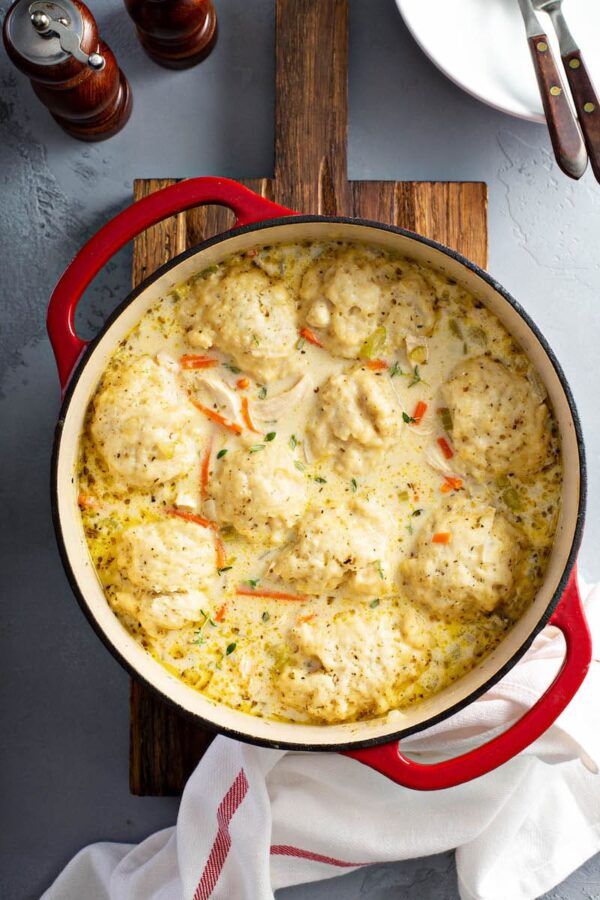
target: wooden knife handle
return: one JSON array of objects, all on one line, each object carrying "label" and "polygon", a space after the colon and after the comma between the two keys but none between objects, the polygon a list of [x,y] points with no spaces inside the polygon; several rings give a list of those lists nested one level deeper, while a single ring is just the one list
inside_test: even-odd
[{"label": "wooden knife handle", "polygon": [[587,163],[587,156],[583,139],[576,119],[569,102],[564,85],[546,35],[540,34],[528,39],[530,49],[542,100],[548,128],[556,159],[559,166],[566,175],[578,180],[584,173]]},{"label": "wooden knife handle", "polygon": [[596,179],[600,182],[600,103],[581,53],[578,49],[573,52],[562,57],[574,101],[585,140],[590,161]]}]

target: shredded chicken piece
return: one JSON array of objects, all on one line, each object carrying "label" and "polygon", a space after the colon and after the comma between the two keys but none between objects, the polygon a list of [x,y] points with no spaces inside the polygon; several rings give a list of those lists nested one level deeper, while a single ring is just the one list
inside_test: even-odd
[{"label": "shredded chicken piece", "polygon": [[281,392],[255,405],[254,412],[255,419],[267,422],[277,420],[292,408],[298,405],[313,389],[313,380],[308,376],[304,374],[293,387],[286,391]]},{"label": "shredded chicken piece", "polygon": [[238,394],[226,384],[220,376],[197,371],[186,382],[189,386],[190,393],[197,401],[212,409],[216,403],[219,413],[229,421],[243,428],[245,427],[241,412],[241,402]]}]

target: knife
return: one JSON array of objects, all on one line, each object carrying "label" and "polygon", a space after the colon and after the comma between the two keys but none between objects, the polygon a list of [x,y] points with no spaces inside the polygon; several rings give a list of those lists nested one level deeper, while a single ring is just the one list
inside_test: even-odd
[{"label": "knife", "polygon": [[547,37],[535,13],[532,0],[518,0],[525,26],[528,42],[537,79],[551,141],[557,162],[562,171],[572,178],[579,179],[586,169],[588,158],[580,128],[567,96],[565,86],[562,80]]},{"label": "knife", "polygon": [[582,55],[568,27],[561,10],[562,0],[533,0],[535,10],[546,12],[550,18],[559,42],[560,52],[589,156],[589,161],[597,181],[600,181],[600,103]]}]

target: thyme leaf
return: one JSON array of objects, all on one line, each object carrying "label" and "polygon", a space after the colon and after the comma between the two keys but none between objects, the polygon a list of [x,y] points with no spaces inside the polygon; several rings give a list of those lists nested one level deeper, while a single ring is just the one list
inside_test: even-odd
[{"label": "thyme leaf", "polygon": [[408,386],[409,388],[423,381],[420,374],[418,364],[414,369],[411,380],[409,382]]}]

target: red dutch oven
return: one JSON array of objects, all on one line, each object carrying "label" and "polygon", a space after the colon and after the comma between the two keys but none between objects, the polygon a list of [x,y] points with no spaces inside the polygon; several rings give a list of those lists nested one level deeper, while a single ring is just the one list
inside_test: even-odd
[{"label": "red dutch oven", "polygon": [[[53,293],[48,309],[48,328],[65,397],[57,426],[53,457],[53,511],[60,552],[76,597],[95,630],[126,669],[183,713],[220,732],[259,745],[307,751],[339,751],[358,760],[404,786],[423,790],[447,788],[483,775],[515,756],[545,732],[567,705],[583,681],[591,660],[591,642],[577,587],[575,561],[582,533],[585,499],[585,465],[581,429],[570,389],[554,354],[528,314],[488,274],[452,250],[403,229],[364,220],[301,215],[258,196],[233,180],[201,177],[177,183],[137,202],[112,219],[86,244],[66,270]],[[364,241],[394,251],[441,270],[480,298],[514,336],[538,370],[556,414],[562,441],[564,472],[562,511],[544,582],[531,605],[495,650],[462,678],[434,696],[406,710],[362,722],[322,726],[270,721],[254,717],[213,701],[179,681],[143,650],[117,619],[105,599],[89,555],[78,510],[75,474],[78,441],[88,403],[115,348],[158,298],[196,272],[252,246],[310,239]],[[562,630],[566,641],[565,657],[556,678],[537,703],[503,733],[464,755],[426,765],[401,754],[400,739],[445,719],[479,697],[512,668],[548,622]],[[74,325],[75,310],[83,292],[104,264],[128,241],[161,219],[204,203],[229,207],[237,218],[235,228],[185,252],[155,272],[119,306],[95,340],[87,344],[77,336]]]}]

